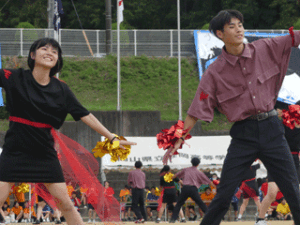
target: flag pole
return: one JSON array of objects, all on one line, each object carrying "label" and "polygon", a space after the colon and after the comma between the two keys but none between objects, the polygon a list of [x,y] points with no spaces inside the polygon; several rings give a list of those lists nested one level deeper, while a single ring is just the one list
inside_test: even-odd
[{"label": "flag pole", "polygon": [[120,111],[120,99],[121,97],[120,92],[121,86],[120,69],[120,20],[119,16],[120,12],[119,0],[117,0],[117,110]]},{"label": "flag pole", "polygon": [[179,120],[182,120],[182,106],[181,83],[181,44],[180,27],[180,0],[177,0],[177,8],[178,30],[178,83],[179,101]]}]

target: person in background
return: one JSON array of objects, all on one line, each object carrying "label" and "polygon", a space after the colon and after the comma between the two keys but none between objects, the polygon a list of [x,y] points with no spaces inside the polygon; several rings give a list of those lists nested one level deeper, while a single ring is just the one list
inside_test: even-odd
[{"label": "person in background", "polygon": [[72,201],[74,205],[77,210],[78,212],[79,210],[80,205],[81,207],[81,202],[80,201],[78,197],[77,199],[77,194],[74,190],[71,195],[71,201]]},{"label": "person in background", "polygon": [[88,191],[86,193],[87,198],[88,210],[88,214],[89,220],[88,218],[88,223],[92,222],[92,217],[93,219],[93,223],[97,222],[96,221],[96,212],[92,204],[91,200],[92,199],[88,197],[90,196],[92,191],[89,188]]},{"label": "person in background", "polygon": [[243,202],[241,206],[240,207],[240,211],[238,216],[238,220],[242,220],[242,216],[249,202],[249,199],[252,198],[256,204],[258,213],[260,212],[260,201],[258,195],[259,197],[258,186],[256,180],[256,172],[260,167],[261,162],[259,160],[259,163],[255,165],[253,165],[248,169],[245,171],[244,178],[240,187],[240,191],[242,192],[243,196]]},{"label": "person in background", "polygon": [[292,219],[292,215],[288,204],[285,199],[286,198],[282,198],[280,204],[279,203],[276,210],[277,212],[277,218],[280,220],[290,220]]},{"label": "person in background", "polygon": [[150,193],[147,194],[147,200],[146,198],[147,206],[147,214],[149,218],[149,220],[153,220],[153,217],[152,210],[157,210],[158,204],[158,202],[159,196],[155,195],[155,190],[157,189],[153,186],[152,185]]},{"label": "person in background", "polygon": [[23,218],[23,207],[19,205],[20,204],[16,201],[15,201],[11,210],[12,215],[13,213],[13,218],[12,216],[13,221],[12,222],[16,221],[21,222],[21,221]]},{"label": "person in background", "polygon": [[147,221],[147,217],[144,206],[144,192],[146,176],[144,172],[141,169],[143,165],[141,161],[136,161],[135,164],[135,170],[129,172],[127,181],[128,183],[132,188],[132,209],[135,214],[137,218],[136,223],[142,223],[145,221]]},{"label": "person in background", "polygon": [[[197,214],[195,212],[195,202],[189,197],[186,201],[184,205],[185,209],[185,217],[190,219],[188,220],[190,221],[195,221],[197,218]],[[193,217],[191,217],[191,214],[193,214]]]},{"label": "person in background", "polygon": [[126,217],[125,213],[126,215],[126,206],[128,195],[130,195],[129,185],[125,185],[123,190],[122,188],[119,195],[120,199],[121,211],[121,217],[122,221],[127,221]]},{"label": "person in background", "polygon": [[[30,208],[32,209],[29,209],[29,202],[27,201],[25,201],[24,215],[23,218],[22,222],[27,222],[25,223],[29,222],[37,220],[36,219],[36,212],[35,214],[34,206],[31,206]],[[30,216],[30,211],[31,213],[31,219]]]},{"label": "person in background", "polygon": [[192,166],[184,169],[174,175],[174,179],[176,177],[182,179],[183,186],[181,190],[181,192],[179,196],[179,199],[173,211],[173,214],[170,223],[174,223],[176,219],[178,216],[179,211],[189,196],[190,196],[204,213],[208,210],[206,206],[201,199],[198,192],[198,188],[203,184],[212,184],[213,186],[213,182],[203,173],[201,172],[196,168],[198,167],[200,163],[200,159],[195,157],[190,160],[192,161],[191,162]]},{"label": "person in background", "polygon": [[[177,195],[177,191],[175,186],[175,182],[180,182],[178,178],[171,174],[171,170],[169,165],[165,165],[160,172],[160,188],[164,189],[162,190],[159,202],[159,208],[158,215],[156,220],[156,224],[161,222],[161,218],[163,213],[166,208],[169,210],[176,205],[178,197]],[[185,223],[186,221],[182,210],[181,207],[180,207],[176,216],[174,220],[176,220],[179,213],[181,218],[180,222]],[[172,179],[171,180],[167,179],[167,176],[173,176],[171,177]],[[174,213],[174,207],[173,210],[172,217],[170,221],[171,223]]]},{"label": "person in background", "polygon": [[46,204],[43,209],[42,212],[42,218],[43,222],[50,222],[50,218],[51,210],[50,206]]},{"label": "person in background", "polygon": [[200,199],[201,197],[202,201],[207,205],[205,206],[209,206],[211,202],[215,196],[212,192],[210,187],[206,187],[205,190],[205,192],[201,194]]},{"label": "person in background", "polygon": [[86,186],[86,184],[82,184],[84,185],[81,187],[80,186],[81,198],[80,200],[83,204],[85,209],[86,207],[87,209],[87,200],[86,193],[88,189]]}]

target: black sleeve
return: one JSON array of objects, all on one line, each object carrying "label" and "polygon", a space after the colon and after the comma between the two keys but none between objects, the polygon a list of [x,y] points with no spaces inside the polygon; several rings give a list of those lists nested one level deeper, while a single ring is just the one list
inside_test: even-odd
[{"label": "black sleeve", "polygon": [[66,96],[65,100],[67,111],[67,112],[71,114],[75,121],[81,120],[79,119],[89,114],[90,112],[84,107],[81,104],[77,99],[73,93],[66,84],[65,86],[65,96]]},{"label": "black sleeve", "polygon": [[11,85],[13,79],[12,78],[12,74],[18,73],[16,72],[19,70],[12,69],[14,70],[4,69],[0,69],[0,87],[2,87],[6,90],[8,90]]}]

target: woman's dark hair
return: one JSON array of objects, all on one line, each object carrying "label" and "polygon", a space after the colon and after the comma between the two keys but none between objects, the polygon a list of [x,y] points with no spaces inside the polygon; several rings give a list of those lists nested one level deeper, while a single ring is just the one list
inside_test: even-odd
[{"label": "woman's dark hair", "polygon": [[196,157],[192,158],[191,162],[193,166],[198,166],[200,163],[200,159]]},{"label": "woman's dark hair", "polygon": [[170,166],[166,165],[164,165],[164,166],[160,172],[160,174],[165,173],[169,171],[170,171]]},{"label": "woman's dark hair", "polygon": [[58,59],[56,64],[50,71],[50,77],[54,76],[56,73],[60,72],[63,66],[62,50],[58,42],[55,40],[51,38],[43,38],[34,42],[31,47],[29,53],[27,63],[28,61],[28,65],[31,71],[33,71],[35,64],[35,60],[31,58],[31,53],[36,53],[36,50],[42,47],[47,45],[51,45],[52,47],[57,49],[58,53]]},{"label": "woman's dark hair", "polygon": [[210,22],[209,29],[210,32],[213,32],[216,37],[219,38],[216,33],[217,30],[221,30],[223,33],[224,29],[225,24],[229,24],[232,18],[236,18],[240,20],[240,22],[244,23],[244,19],[242,13],[236,10],[226,9],[228,10],[223,10],[218,13]]},{"label": "woman's dark hair", "polygon": [[143,165],[141,161],[136,161],[135,163],[135,167],[139,169],[140,169]]}]

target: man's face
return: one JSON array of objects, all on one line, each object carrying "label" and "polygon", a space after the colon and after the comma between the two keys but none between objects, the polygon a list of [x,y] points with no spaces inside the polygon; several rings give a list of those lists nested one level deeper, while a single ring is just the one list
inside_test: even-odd
[{"label": "man's face", "polygon": [[229,24],[225,24],[224,29],[224,31],[218,30],[217,29],[217,34],[219,38],[221,38],[225,45],[230,45],[237,46],[241,44],[243,44],[244,34],[244,28],[242,23],[239,19],[235,18],[232,18]]}]

